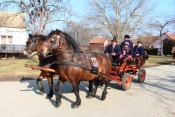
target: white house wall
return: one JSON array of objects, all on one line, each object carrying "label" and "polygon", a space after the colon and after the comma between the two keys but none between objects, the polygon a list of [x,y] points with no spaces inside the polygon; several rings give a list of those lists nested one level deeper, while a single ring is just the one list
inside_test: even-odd
[{"label": "white house wall", "polygon": [[[28,34],[26,30],[27,29],[12,28],[0,27],[0,44],[2,44],[1,40],[2,42],[1,36],[12,36],[12,43],[11,44],[18,45],[26,45],[26,39],[28,38]],[[6,40],[6,44],[9,44],[11,43],[9,43],[7,37]]]},{"label": "white house wall", "polygon": [[[161,39],[158,39],[156,40],[150,44],[150,49],[153,45],[153,48],[160,48],[161,46]],[[163,34],[162,37],[163,40],[169,38],[167,39],[171,39],[165,34]]]}]

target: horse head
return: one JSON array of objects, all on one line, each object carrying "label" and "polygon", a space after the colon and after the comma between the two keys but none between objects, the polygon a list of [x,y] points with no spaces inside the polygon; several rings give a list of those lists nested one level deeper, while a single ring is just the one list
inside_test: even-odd
[{"label": "horse head", "polygon": [[37,38],[35,37],[37,36],[34,36],[30,34],[29,33],[29,37],[27,43],[26,41],[26,46],[23,53],[25,53],[23,54],[27,56],[31,56],[35,54],[36,54],[36,49],[38,42]]},{"label": "horse head", "polygon": [[39,51],[41,55],[44,55],[42,56],[47,57],[45,56],[51,53],[61,53],[68,50],[73,50],[74,48],[74,52],[76,50],[78,50],[78,46],[72,37],[68,35],[68,34],[56,29],[56,30],[51,32],[47,37],[47,38],[44,42],[42,46],[40,47],[40,51]]}]

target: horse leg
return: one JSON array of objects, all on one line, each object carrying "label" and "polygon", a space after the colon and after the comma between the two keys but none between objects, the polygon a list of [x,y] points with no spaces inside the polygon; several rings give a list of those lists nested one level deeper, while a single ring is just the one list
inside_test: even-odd
[{"label": "horse leg", "polygon": [[56,107],[59,107],[61,104],[61,97],[62,97],[60,93],[60,88],[64,82],[59,79],[58,80],[55,86],[55,90],[56,100]]},{"label": "horse leg", "polygon": [[92,96],[95,97],[96,95],[97,89],[100,83],[100,80],[98,79],[94,81],[95,87],[92,93]]},{"label": "horse leg", "polygon": [[42,70],[38,78],[37,79],[37,85],[39,90],[43,93],[45,93],[44,87],[43,87],[41,82],[42,80],[45,76],[45,75]]},{"label": "horse leg", "polygon": [[105,87],[102,93],[101,99],[102,101],[105,100],[107,92],[107,89],[109,85],[110,80],[108,79],[104,79],[105,83]]},{"label": "horse leg", "polygon": [[50,91],[49,92],[46,97],[46,99],[51,99],[52,98],[54,93],[53,88],[53,75],[51,74],[52,75],[48,75],[46,76],[48,81]]},{"label": "horse leg", "polygon": [[79,83],[72,83],[73,89],[74,89],[74,93],[76,97],[76,101],[72,106],[72,108],[76,108],[80,106],[81,104],[81,100],[79,94]]},{"label": "horse leg", "polygon": [[93,92],[92,88],[93,88],[92,84],[92,80],[90,80],[89,83],[89,93],[87,97],[89,99],[93,97],[92,94],[92,90]]}]

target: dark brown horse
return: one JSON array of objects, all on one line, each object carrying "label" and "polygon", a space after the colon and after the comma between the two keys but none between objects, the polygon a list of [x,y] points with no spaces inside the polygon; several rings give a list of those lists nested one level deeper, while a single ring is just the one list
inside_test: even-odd
[{"label": "dark brown horse", "polygon": [[87,53],[80,51],[77,44],[73,38],[66,33],[63,32],[59,30],[55,30],[57,31],[53,31],[48,35],[47,40],[44,41],[43,44],[40,49],[40,54],[44,56],[46,58],[48,54],[52,52],[56,54],[57,60],[57,68],[56,72],[59,74],[59,78],[57,83],[55,87],[56,99],[56,107],[59,107],[61,104],[61,99],[60,88],[63,83],[67,81],[71,83],[73,87],[74,91],[74,93],[76,96],[76,101],[72,106],[72,108],[76,108],[81,105],[81,100],[79,94],[79,85],[81,81],[94,81],[95,87],[95,88],[92,92],[92,84],[89,84],[89,93],[88,98],[91,97],[95,97],[97,89],[99,85],[100,81],[100,79],[104,80],[105,84],[104,90],[103,90],[101,98],[103,101],[106,97],[107,92],[107,88],[109,84],[109,78],[112,65],[110,58],[106,55],[102,53],[101,54],[97,53]]},{"label": "dark brown horse", "polygon": [[[46,39],[46,36],[40,35],[30,35],[29,33],[29,38],[27,42],[26,43],[26,47],[24,51],[24,55],[31,56],[34,54],[35,54],[39,53],[37,52],[43,41],[44,40]],[[46,98],[48,99],[52,98],[54,93],[53,88],[53,78],[56,73],[46,71],[42,70],[41,71],[41,72],[38,78],[37,79],[37,85],[39,90],[43,93],[45,93],[45,91],[43,87],[41,82],[43,78],[47,78],[50,90],[49,93],[48,93]],[[38,55],[39,61],[40,62],[39,65],[43,67],[55,69],[56,68],[56,64],[52,64],[55,60],[56,62],[56,58],[55,56],[51,56],[46,58],[42,58],[44,57]]]}]

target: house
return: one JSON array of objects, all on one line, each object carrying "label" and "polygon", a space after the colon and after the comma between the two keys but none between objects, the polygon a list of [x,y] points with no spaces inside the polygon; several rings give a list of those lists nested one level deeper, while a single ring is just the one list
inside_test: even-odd
[{"label": "house", "polygon": [[171,39],[175,40],[175,34],[169,32],[163,33],[160,39],[160,37],[154,41],[150,44],[150,48],[160,48],[161,46],[161,38],[164,40],[165,39]]},{"label": "house", "polygon": [[28,35],[26,28],[26,23],[24,13],[13,12],[5,11],[0,11],[0,58],[6,58],[10,56],[11,57],[20,54],[22,54],[26,44],[26,42]]},{"label": "house", "polygon": [[89,51],[103,52],[105,47],[104,48],[104,44],[107,39],[102,37],[98,38],[96,38],[90,41],[89,44]]},{"label": "house", "polygon": [[158,36],[140,36],[136,39],[131,39],[131,40],[135,46],[137,43],[137,41],[141,41],[144,48],[150,48],[150,44],[159,38]]}]

